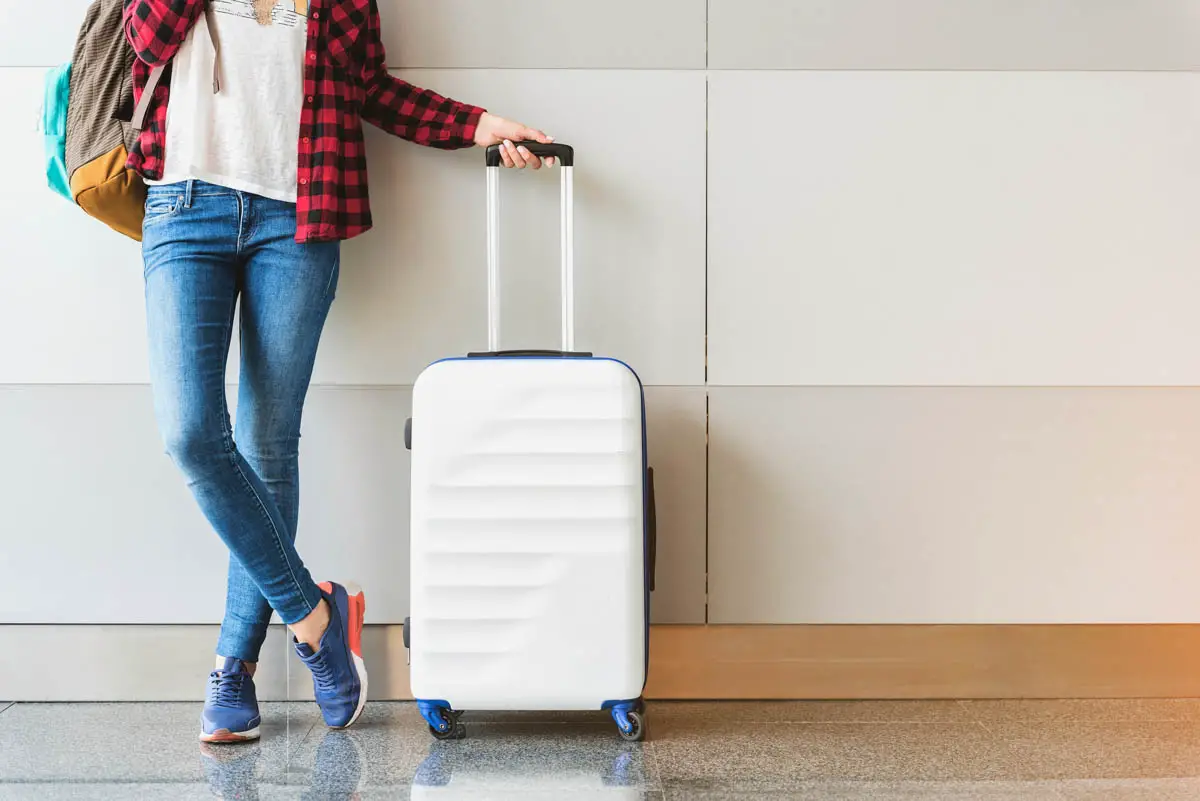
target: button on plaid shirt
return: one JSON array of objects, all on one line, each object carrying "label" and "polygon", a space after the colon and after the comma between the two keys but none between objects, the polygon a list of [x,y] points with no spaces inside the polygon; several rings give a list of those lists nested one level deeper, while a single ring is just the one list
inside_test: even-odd
[{"label": "button on plaid shirt", "polygon": [[[483,110],[410,85],[387,72],[376,0],[310,0],[308,4],[308,36],[303,71],[303,99],[298,147],[297,242],[309,242],[348,239],[371,228],[362,120],[415,143],[443,149],[470,148]],[[125,33],[137,56],[133,70],[135,100],[140,97],[152,67],[170,61],[204,8],[205,0],[125,0]],[[127,166],[151,181],[160,179],[164,171],[166,114],[170,88],[165,78],[156,91],[143,129],[128,159]]]}]

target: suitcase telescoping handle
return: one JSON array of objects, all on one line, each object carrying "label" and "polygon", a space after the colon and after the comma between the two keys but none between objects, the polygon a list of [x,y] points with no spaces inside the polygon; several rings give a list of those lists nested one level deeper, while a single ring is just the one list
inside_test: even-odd
[{"label": "suitcase telescoping handle", "polygon": [[[513,143],[520,147],[524,147],[534,155],[540,158],[555,157],[562,167],[573,167],[574,148],[568,145],[557,143],[543,143],[522,141]],[[492,145],[486,149],[486,163],[488,167],[502,167],[502,161],[500,145]]]},{"label": "suitcase telescoping handle", "polygon": [[[560,200],[561,276],[561,355],[571,355],[574,351],[575,326],[574,311],[573,175],[574,149],[567,145],[554,143],[517,142],[539,158],[554,157],[559,161],[561,180]],[[502,162],[499,144],[486,148],[488,207],[487,235],[488,255],[488,353],[500,355],[499,214],[499,175]]]}]

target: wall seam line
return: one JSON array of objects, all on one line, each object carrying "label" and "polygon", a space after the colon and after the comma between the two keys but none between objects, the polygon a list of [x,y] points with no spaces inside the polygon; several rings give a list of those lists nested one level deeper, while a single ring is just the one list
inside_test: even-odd
[{"label": "wall seam line", "polygon": [[711,421],[709,387],[709,249],[710,213],[709,193],[710,189],[710,130],[710,28],[712,0],[706,0],[705,27],[705,117],[704,166],[704,207],[705,211],[704,242],[704,356],[705,414],[704,535],[705,568],[704,573],[704,621],[706,625],[710,623],[710,485],[711,451],[710,439]]}]

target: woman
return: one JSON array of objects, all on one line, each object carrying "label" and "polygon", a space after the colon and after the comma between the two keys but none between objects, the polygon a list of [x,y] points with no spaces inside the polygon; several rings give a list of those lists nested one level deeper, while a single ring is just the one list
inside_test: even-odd
[{"label": "woman", "polygon": [[[446,149],[502,144],[505,166],[539,168],[542,162],[513,141],[551,141],[544,134],[403,82],[387,72],[376,0],[126,0],[125,33],[137,56],[134,66],[135,99],[140,100],[152,68],[171,63],[171,78],[152,91],[147,120],[127,162],[149,185],[142,233],[152,382],[157,416],[166,447],[212,526],[230,550],[226,610],[202,716],[202,741],[233,742],[258,738],[260,717],[252,678],[273,609],[289,625],[298,654],[312,672],[317,703],[330,727],[348,727],[360,716],[368,691],[360,644],[365,604],[361,591],[332,582],[316,585],[294,547],[298,513],[298,443],[301,413],[321,333],[339,277],[339,243],[371,228],[362,121],[416,143]],[[236,304],[240,301],[241,367],[236,428],[230,426],[223,383]]]}]

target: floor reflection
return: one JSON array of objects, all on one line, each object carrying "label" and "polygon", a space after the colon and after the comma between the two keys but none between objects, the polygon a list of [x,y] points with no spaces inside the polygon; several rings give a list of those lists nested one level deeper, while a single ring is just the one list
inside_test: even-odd
[{"label": "floor reflection", "polygon": [[0,801],[207,801],[216,798],[244,801],[380,801],[384,799],[640,799],[644,801],[745,801],[752,798],[816,801],[1033,801],[1102,798],[1114,801],[1196,801],[1200,794],[1200,700],[1137,700],[1102,702],[921,702],[656,704],[651,711],[652,739],[643,746],[621,742],[603,715],[467,715],[468,740],[436,743],[412,703],[373,703],[349,732],[328,731],[313,704],[263,704],[263,740],[253,744],[201,747],[196,738],[200,704],[16,704],[0,712]]},{"label": "floor reflection", "polygon": [[263,755],[260,743],[231,745],[200,744],[201,764],[204,775],[214,796],[225,799],[245,799],[253,801],[258,800],[258,768]]},{"label": "floor reflection", "polygon": [[545,801],[568,799],[643,799],[652,782],[643,745],[616,740],[608,726],[512,723],[475,725],[468,740],[450,742],[433,742],[419,729],[394,727],[394,721],[378,720],[349,731],[316,729],[299,743],[282,749],[266,740],[254,744],[199,745],[202,774],[213,797],[241,801],[266,801],[283,796],[311,801],[357,801],[362,797],[392,797],[448,801],[483,798],[500,800]]},{"label": "floor reflection", "polygon": [[435,743],[413,778],[411,798],[444,801],[480,798],[482,792],[490,799],[536,801],[570,798],[641,799],[647,782],[642,746],[620,743],[605,746],[592,741],[587,748],[545,749],[545,743],[536,744],[510,739],[486,739],[474,741]]},{"label": "floor reflection", "polygon": [[[363,751],[354,734],[348,731],[327,730],[322,736],[314,756],[309,777],[309,787],[300,791],[299,797],[305,801],[355,801],[363,784],[365,763]],[[230,801],[259,801],[262,753],[261,743],[249,744],[223,745],[200,744],[202,768],[213,796]]]}]

